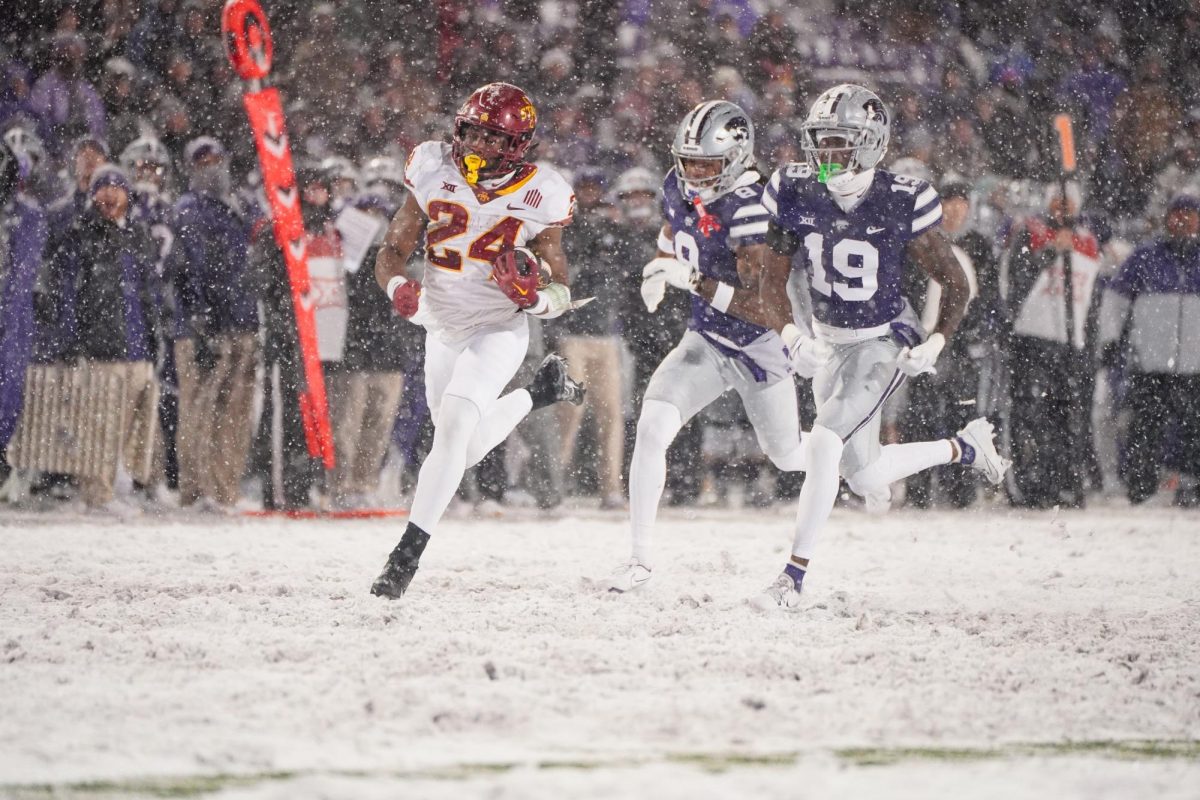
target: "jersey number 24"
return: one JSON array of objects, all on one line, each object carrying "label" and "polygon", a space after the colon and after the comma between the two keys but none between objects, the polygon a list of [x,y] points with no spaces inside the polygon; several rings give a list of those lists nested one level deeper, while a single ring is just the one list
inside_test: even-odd
[{"label": "jersey number 24", "polygon": [[[460,236],[468,230],[469,212],[465,206],[452,202],[436,200],[429,203],[428,212],[430,222],[426,235],[426,254],[429,262],[443,269],[454,271],[462,271],[462,256],[460,250],[445,246],[439,247],[435,245]],[[470,245],[467,252],[469,258],[490,265],[500,253],[515,246],[517,235],[522,224],[520,220],[506,216],[494,226],[477,237]]]}]

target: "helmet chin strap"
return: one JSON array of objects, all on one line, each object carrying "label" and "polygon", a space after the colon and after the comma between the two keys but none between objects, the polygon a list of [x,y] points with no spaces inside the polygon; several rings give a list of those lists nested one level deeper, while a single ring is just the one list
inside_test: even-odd
[{"label": "helmet chin strap", "polygon": [[849,211],[862,197],[870,186],[875,173],[875,168],[855,172],[839,172],[829,177],[825,183],[834,200],[843,211]]}]

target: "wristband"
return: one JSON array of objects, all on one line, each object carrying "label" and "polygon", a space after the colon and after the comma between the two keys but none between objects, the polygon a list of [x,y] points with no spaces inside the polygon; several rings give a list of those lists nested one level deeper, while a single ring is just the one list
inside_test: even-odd
[{"label": "wristband", "polygon": [[524,310],[525,312],[536,316],[544,314],[548,310],[549,304],[549,300],[544,292],[539,292],[537,300],[534,305]]},{"label": "wristband", "polygon": [[657,245],[659,251],[667,253],[674,253],[674,246],[673,241],[664,234],[660,228]]},{"label": "wristband", "polygon": [[722,313],[726,312],[734,296],[735,291],[733,287],[720,281],[717,286],[710,304],[713,308]]},{"label": "wristband", "polygon": [[397,275],[389,279],[385,290],[389,299],[394,299],[394,296],[399,287],[408,282],[405,277]]}]

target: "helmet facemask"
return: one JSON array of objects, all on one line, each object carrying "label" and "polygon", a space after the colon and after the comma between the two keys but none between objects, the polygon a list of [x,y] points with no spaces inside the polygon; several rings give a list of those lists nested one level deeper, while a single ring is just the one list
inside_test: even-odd
[{"label": "helmet facemask", "polygon": [[698,196],[705,202],[710,202],[731,190],[747,168],[746,155],[741,148],[735,148],[717,157],[711,157],[683,154],[673,150],[673,156],[676,175],[685,193]]},{"label": "helmet facemask", "polygon": [[504,132],[463,120],[456,123],[453,144],[453,157],[469,183],[473,185],[482,180],[494,179],[511,172],[519,166],[532,135],[513,136]]},{"label": "helmet facemask", "polygon": [[868,129],[818,127],[805,125],[802,129],[802,148],[810,165],[816,174],[819,182],[826,183],[836,175],[845,174],[853,175],[874,167],[880,159],[876,158],[870,163],[865,163],[864,153],[871,153],[878,150],[881,143],[878,136]]}]

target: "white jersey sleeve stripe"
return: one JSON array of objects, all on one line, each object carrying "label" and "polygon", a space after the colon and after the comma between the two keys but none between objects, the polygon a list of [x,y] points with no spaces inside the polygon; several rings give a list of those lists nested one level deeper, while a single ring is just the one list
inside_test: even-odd
[{"label": "white jersey sleeve stripe", "polygon": [[768,232],[768,220],[758,221],[731,227],[730,232],[730,236],[735,237],[740,237],[764,234]]},{"label": "white jersey sleeve stripe", "polygon": [[922,209],[938,196],[937,190],[931,186],[915,198],[914,210]]},{"label": "white jersey sleeve stripe", "polygon": [[776,200],[770,188],[762,195],[761,205],[773,216],[778,216],[778,209]]},{"label": "white jersey sleeve stripe", "polygon": [[915,219],[912,224],[912,232],[917,233],[921,232],[935,223],[942,217],[942,206],[940,202],[929,212]]},{"label": "white jersey sleeve stripe", "polygon": [[739,219],[751,216],[765,215],[768,213],[765,207],[760,203],[755,203],[743,207],[737,210],[733,215],[732,219]]}]

